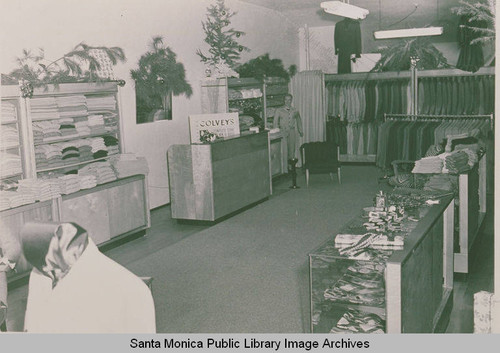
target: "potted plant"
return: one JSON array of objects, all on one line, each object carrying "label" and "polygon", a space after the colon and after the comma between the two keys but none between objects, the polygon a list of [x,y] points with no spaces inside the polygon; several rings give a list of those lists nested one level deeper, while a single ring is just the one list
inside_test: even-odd
[{"label": "potted plant", "polygon": [[169,47],[164,45],[162,36],[154,36],[150,45],[150,50],[140,57],[138,65],[138,69],[131,70],[131,77],[135,80],[137,105],[137,123],[159,120],[172,119],[172,114],[171,103],[172,95],[177,96],[183,94],[190,98],[192,91],[190,84],[186,81],[184,65],[176,61],[176,55]]},{"label": "potted plant", "polygon": [[447,60],[444,56],[427,38],[422,37],[418,37],[407,40],[400,40],[395,44],[381,51],[382,56],[371,71],[374,72],[399,71],[410,70],[411,58],[414,57],[420,58],[417,65],[419,69],[433,69],[449,67]]}]

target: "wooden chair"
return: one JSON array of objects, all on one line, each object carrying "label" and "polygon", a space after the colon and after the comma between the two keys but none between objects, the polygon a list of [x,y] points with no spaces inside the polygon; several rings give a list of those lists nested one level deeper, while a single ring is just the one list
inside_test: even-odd
[{"label": "wooden chair", "polygon": [[339,185],[341,182],[341,166],[339,160],[340,151],[339,146],[332,142],[308,142],[310,143],[305,143],[300,146],[300,154],[302,162],[302,166],[305,170],[306,178],[306,184],[308,187],[310,174],[329,173],[333,181],[333,173],[337,174]]}]

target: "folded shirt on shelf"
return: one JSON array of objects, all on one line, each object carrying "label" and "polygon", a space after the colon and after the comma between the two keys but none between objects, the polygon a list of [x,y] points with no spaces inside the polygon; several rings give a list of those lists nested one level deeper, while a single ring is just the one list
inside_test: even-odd
[{"label": "folded shirt on shelf", "polygon": [[16,154],[5,152],[0,152],[0,177],[6,177],[22,173],[22,168],[21,157]]},{"label": "folded shirt on shelf", "polygon": [[0,113],[0,122],[3,124],[8,124],[17,122],[16,108],[14,104],[10,103],[11,102],[2,101]]},{"label": "folded shirt on shelf", "polygon": [[3,124],[0,128],[0,147],[4,149],[7,148],[15,147],[19,146],[19,133],[16,126],[3,126]]},{"label": "folded shirt on shelf", "polygon": [[416,161],[412,173],[417,174],[440,173],[442,172],[443,168],[443,159],[439,156],[431,156],[429,157],[425,157],[420,159]]}]

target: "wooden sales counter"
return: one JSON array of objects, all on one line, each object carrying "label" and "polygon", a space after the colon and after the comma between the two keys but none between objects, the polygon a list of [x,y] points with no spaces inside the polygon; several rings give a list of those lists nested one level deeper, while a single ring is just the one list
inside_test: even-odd
[{"label": "wooden sales counter", "polygon": [[172,218],[177,219],[208,221],[213,221],[269,197],[272,191],[270,168],[268,131],[259,133],[249,134],[234,138],[226,139],[207,144],[172,145],[167,152],[168,161],[171,207]]}]

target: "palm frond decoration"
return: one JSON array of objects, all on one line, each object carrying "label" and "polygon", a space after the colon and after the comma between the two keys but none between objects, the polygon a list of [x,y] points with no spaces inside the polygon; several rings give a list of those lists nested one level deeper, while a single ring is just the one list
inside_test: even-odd
[{"label": "palm frond decoration", "polygon": [[402,71],[409,70],[411,65],[411,57],[418,57],[419,60],[417,65],[418,69],[435,69],[449,67],[447,60],[444,56],[427,38],[422,37],[418,37],[407,40],[400,40],[395,44],[381,51],[382,56],[371,71],[373,72]]},{"label": "palm frond decoration", "polygon": [[100,46],[94,47],[81,42],[70,51],[58,59],[51,61],[46,59],[44,50],[41,47],[36,55],[32,50],[24,49],[21,56],[16,59],[17,67],[8,74],[3,76],[5,80],[10,82],[19,81],[26,81],[31,83],[35,87],[46,86],[49,84],[56,84],[70,82],[99,82],[108,79],[99,75],[98,71],[101,67],[99,61],[92,55],[92,51],[101,50],[109,61],[114,65],[120,62],[125,62],[126,58],[123,50],[118,47],[111,47],[111,48]]}]

